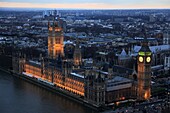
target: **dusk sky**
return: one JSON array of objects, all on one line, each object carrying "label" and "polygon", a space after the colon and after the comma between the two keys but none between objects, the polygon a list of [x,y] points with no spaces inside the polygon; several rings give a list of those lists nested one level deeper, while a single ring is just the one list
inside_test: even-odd
[{"label": "dusk sky", "polygon": [[169,9],[170,7],[170,0],[0,0],[0,7],[9,7],[26,8],[57,8],[78,9],[148,9],[167,8]]}]

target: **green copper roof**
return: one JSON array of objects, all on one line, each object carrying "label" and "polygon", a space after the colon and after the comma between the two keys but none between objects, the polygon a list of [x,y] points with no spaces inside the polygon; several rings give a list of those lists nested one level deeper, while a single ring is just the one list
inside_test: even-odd
[{"label": "green copper roof", "polygon": [[151,52],[144,52],[140,51],[138,54],[142,56],[150,56],[151,54]]}]

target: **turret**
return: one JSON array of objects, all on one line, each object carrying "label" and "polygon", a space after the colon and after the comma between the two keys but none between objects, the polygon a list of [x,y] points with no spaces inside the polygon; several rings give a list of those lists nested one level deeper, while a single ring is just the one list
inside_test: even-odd
[{"label": "turret", "polygon": [[77,38],[76,43],[76,44],[73,57],[74,59],[74,67],[76,68],[80,68],[81,64],[82,66],[82,61],[81,50],[79,46],[79,42]]}]

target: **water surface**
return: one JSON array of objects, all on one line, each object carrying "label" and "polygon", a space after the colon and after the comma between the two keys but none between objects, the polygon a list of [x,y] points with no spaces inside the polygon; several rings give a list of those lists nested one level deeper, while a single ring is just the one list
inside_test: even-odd
[{"label": "water surface", "polygon": [[44,89],[25,81],[15,77],[9,74],[0,71],[0,113],[93,113],[97,112],[93,110],[80,104],[65,97],[60,95],[56,94]]}]

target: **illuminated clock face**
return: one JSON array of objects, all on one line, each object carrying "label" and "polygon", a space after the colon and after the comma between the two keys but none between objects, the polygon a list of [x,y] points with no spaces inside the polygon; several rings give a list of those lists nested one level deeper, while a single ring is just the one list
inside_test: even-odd
[{"label": "illuminated clock face", "polygon": [[151,57],[147,57],[146,60],[148,62],[152,61],[151,60]]},{"label": "illuminated clock face", "polygon": [[143,62],[143,57],[140,56],[139,58],[139,62]]}]

